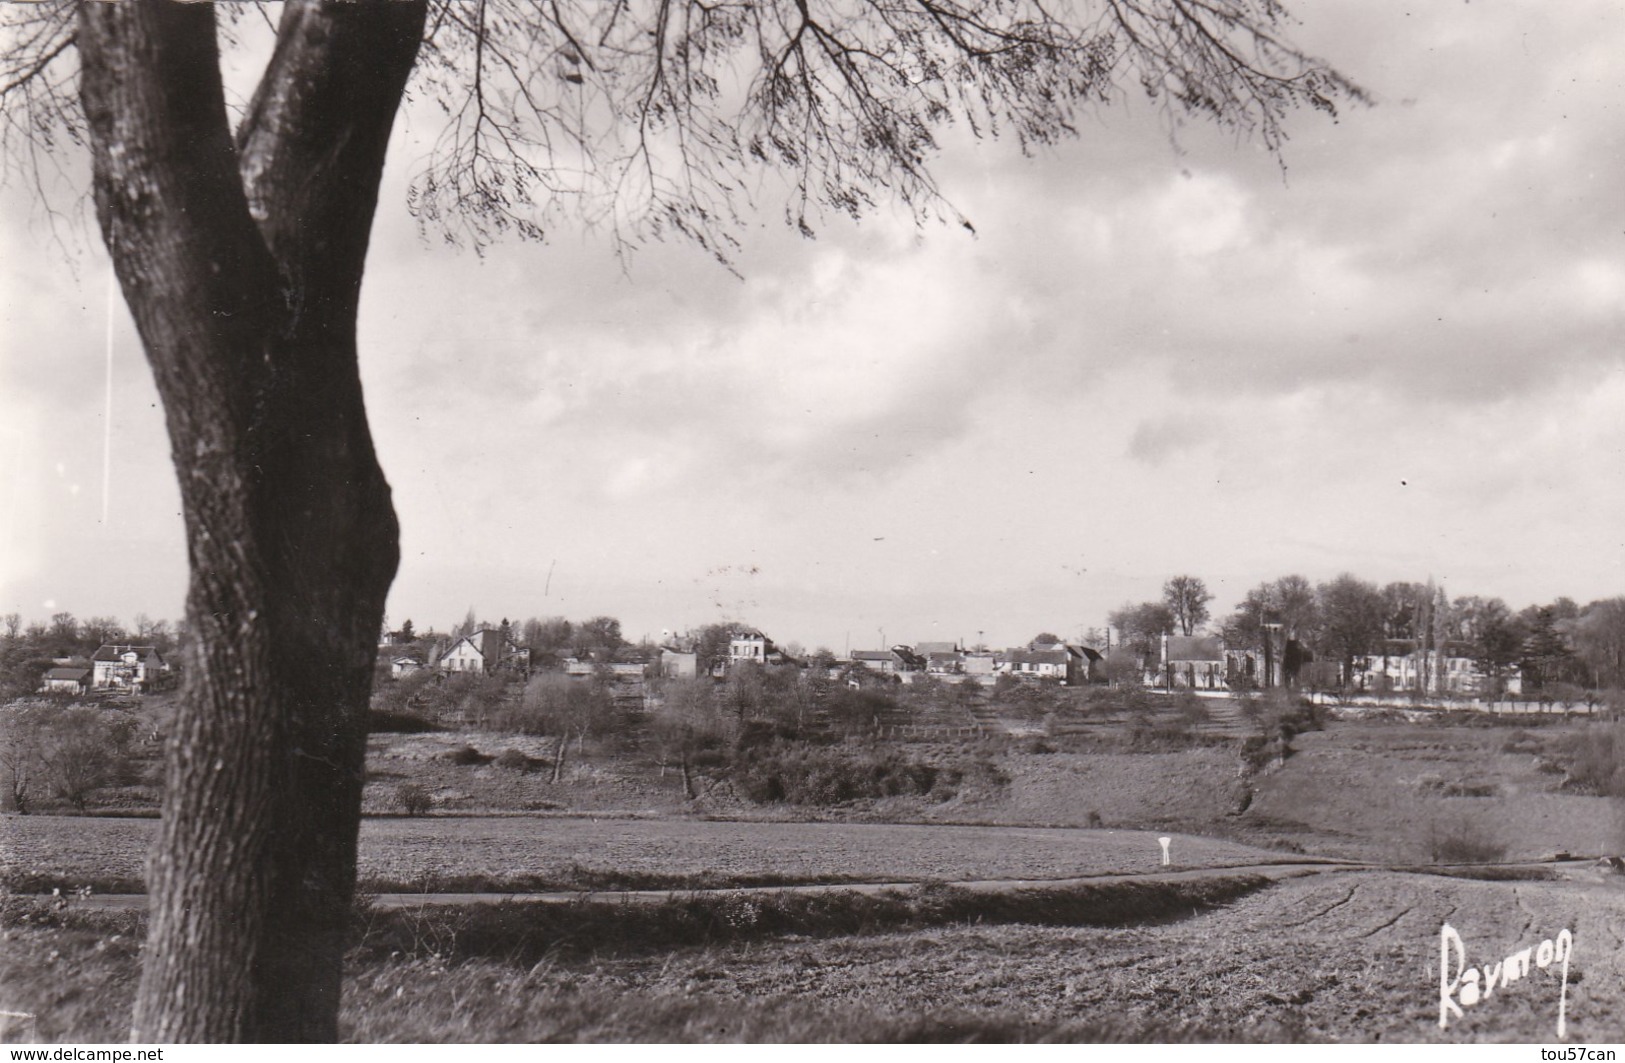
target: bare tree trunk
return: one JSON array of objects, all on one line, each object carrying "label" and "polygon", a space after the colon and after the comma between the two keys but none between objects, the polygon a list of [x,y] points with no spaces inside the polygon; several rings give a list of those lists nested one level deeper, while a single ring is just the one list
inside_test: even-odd
[{"label": "bare tree trunk", "polygon": [[568,739],[567,733],[561,733],[556,744],[554,762],[550,782],[555,785],[561,780],[566,746]]},{"label": "bare tree trunk", "polygon": [[163,820],[148,866],[150,931],[132,1035],[143,1041],[335,1041],[345,924],[353,893],[369,689],[384,601],[398,561],[397,526],[366,423],[356,359],[355,323],[363,265],[390,128],[423,31],[423,3],[352,5],[302,2],[286,6],[273,57],[234,144],[226,117],[211,5],[84,3],[79,10],[82,94],[91,136],[97,217],[162,395],[181,492],[191,571],[186,691],[167,742]]}]

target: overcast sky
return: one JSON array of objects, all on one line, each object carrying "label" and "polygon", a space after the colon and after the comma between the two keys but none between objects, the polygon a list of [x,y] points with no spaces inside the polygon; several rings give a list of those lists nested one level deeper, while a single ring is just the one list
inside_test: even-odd
[{"label": "overcast sky", "polygon": [[[1375,107],[1294,117],[1283,167],[1257,147],[1195,127],[1177,137],[1142,99],[1089,119],[1078,142],[1030,160],[1009,144],[956,145],[936,162],[941,185],[977,235],[882,214],[854,227],[835,221],[813,242],[779,230],[775,211],[745,232],[738,279],[688,247],[657,247],[621,264],[599,236],[561,231],[546,245],[499,246],[482,258],[421,240],[403,205],[404,172],[429,129],[399,135],[373,244],[361,320],[362,366],[377,444],[402,521],[403,563],[388,605],[390,622],[447,628],[472,607],[483,619],[616,614],[631,637],[726,619],[751,621],[780,641],[843,649],[949,638],[1016,644],[1044,629],[1075,637],[1125,601],[1154,598],[1170,574],[1201,575],[1225,613],[1252,584],[1285,574],[1441,581],[1451,594],[1502,595],[1514,608],[1564,595],[1583,601],[1625,593],[1625,114],[1625,9],[1615,0],[1418,2],[1303,2],[1296,39],[1368,88]],[[0,207],[0,612],[180,616],[186,580],[181,520],[156,393],[122,304],[113,317],[111,453],[104,467],[107,268],[86,221],[59,246],[22,189],[7,188]]]}]

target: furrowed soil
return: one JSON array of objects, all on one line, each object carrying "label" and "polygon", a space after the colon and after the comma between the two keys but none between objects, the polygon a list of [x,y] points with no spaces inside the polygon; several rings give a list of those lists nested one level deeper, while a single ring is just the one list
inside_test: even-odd
[{"label": "furrowed soil", "polygon": [[[1562,981],[1556,964],[1501,987],[1440,1029],[1439,928],[1446,921],[1461,932],[1469,965],[1488,967],[1567,928],[1574,935],[1563,1008],[1569,1041],[1619,1041],[1625,1034],[1625,895],[1617,886],[1591,883],[1488,883],[1384,872],[1330,871],[1286,882],[1181,919],[1118,928],[1030,925],[964,925],[838,936],[777,936],[724,947],[654,947],[576,958],[505,955],[500,946],[474,958],[452,959],[431,910],[421,916],[422,945],[386,959],[357,958],[347,982],[342,1029],[354,1041],[1189,1040],[1468,1042],[1555,1042]],[[36,1014],[41,1040],[113,1041],[126,1029],[139,954],[131,929],[117,922],[75,930],[9,925],[0,970],[0,1004]]]}]

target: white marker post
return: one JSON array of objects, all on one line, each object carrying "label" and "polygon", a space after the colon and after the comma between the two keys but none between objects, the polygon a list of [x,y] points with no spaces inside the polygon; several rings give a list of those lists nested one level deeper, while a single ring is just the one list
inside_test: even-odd
[{"label": "white marker post", "polygon": [[1158,838],[1162,851],[1162,865],[1167,866],[1171,864],[1170,847],[1172,839],[1166,835]]}]

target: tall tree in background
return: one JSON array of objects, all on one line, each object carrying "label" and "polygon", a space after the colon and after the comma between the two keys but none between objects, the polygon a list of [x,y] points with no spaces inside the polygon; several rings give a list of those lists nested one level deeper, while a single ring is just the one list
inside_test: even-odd
[{"label": "tall tree in background", "polygon": [[1274,602],[1285,636],[1290,639],[1307,638],[1319,624],[1319,598],[1315,587],[1302,575],[1293,574],[1277,579],[1274,584]]},{"label": "tall tree in background", "polygon": [[1208,603],[1214,598],[1200,578],[1188,575],[1179,575],[1169,579],[1163,586],[1163,601],[1173,616],[1182,635],[1189,636],[1209,619],[1210,614]]},{"label": "tall tree in background", "polygon": [[1551,605],[1526,610],[1527,618],[1521,618],[1526,632],[1519,661],[1523,682],[1522,693],[1527,694],[1544,692],[1555,685],[1573,682],[1581,664],[1558,626],[1557,611]]},{"label": "tall tree in background", "polygon": [[1236,646],[1261,646],[1266,625],[1279,625],[1285,637],[1291,639],[1307,637],[1316,624],[1316,600],[1314,587],[1301,575],[1289,575],[1275,580],[1262,582],[1248,591],[1230,616],[1225,619],[1222,629],[1226,640]]},{"label": "tall tree in background", "polygon": [[1159,653],[1160,638],[1174,629],[1175,618],[1168,606],[1160,601],[1136,604],[1128,603],[1108,615],[1108,622],[1118,630],[1122,645],[1145,659],[1155,658]]},{"label": "tall tree in background", "polygon": [[510,233],[532,237],[573,215],[607,226],[624,242],[679,233],[722,259],[768,168],[787,175],[786,220],[810,234],[824,210],[856,216],[888,197],[921,219],[950,217],[927,167],[938,129],[949,123],[1014,138],[1024,150],[1076,134],[1079,109],[1110,103],[1136,84],[1171,112],[1206,117],[1280,147],[1285,111],[1359,96],[1348,82],[1284,43],[1277,0],[1108,0],[1065,21],[1034,0],[794,0],[709,4],[686,0],[333,3],[297,0],[284,5],[265,73],[233,130],[221,81],[217,8],[203,4],[81,2],[69,20],[58,5],[13,5],[0,12],[0,126],[10,159],[30,159],[68,137],[89,143],[100,228],[159,386],[180,486],[191,568],[184,702],[169,733],[164,812],[149,871],[151,923],[133,1033],[149,1041],[331,1040],[336,1036],[344,921],[353,890],[367,699],[385,598],[398,561],[397,523],[368,429],[358,373],[355,324],[364,265],[389,136],[410,77],[443,106],[449,125],[412,190],[411,206],[425,225],[476,244]]},{"label": "tall tree in background", "polygon": [[1340,662],[1342,682],[1345,688],[1354,682],[1355,659],[1370,652],[1383,633],[1384,600],[1381,591],[1373,584],[1345,573],[1317,588],[1317,611],[1319,622],[1316,638],[1319,651]]},{"label": "tall tree in background", "polygon": [[1588,666],[1597,685],[1608,689],[1625,690],[1625,596],[1591,602],[1586,606],[1575,625],[1576,651]]},{"label": "tall tree in background", "polygon": [[1384,638],[1398,640],[1419,640],[1423,638],[1424,618],[1431,599],[1431,590],[1426,586],[1406,581],[1396,581],[1386,584],[1381,590],[1383,609],[1382,625]]},{"label": "tall tree in background", "polygon": [[1520,657],[1526,632],[1521,620],[1502,599],[1472,595],[1459,597],[1450,603],[1447,628],[1450,640],[1460,643],[1487,681],[1487,693],[1494,695],[1501,693],[1505,680]]}]

